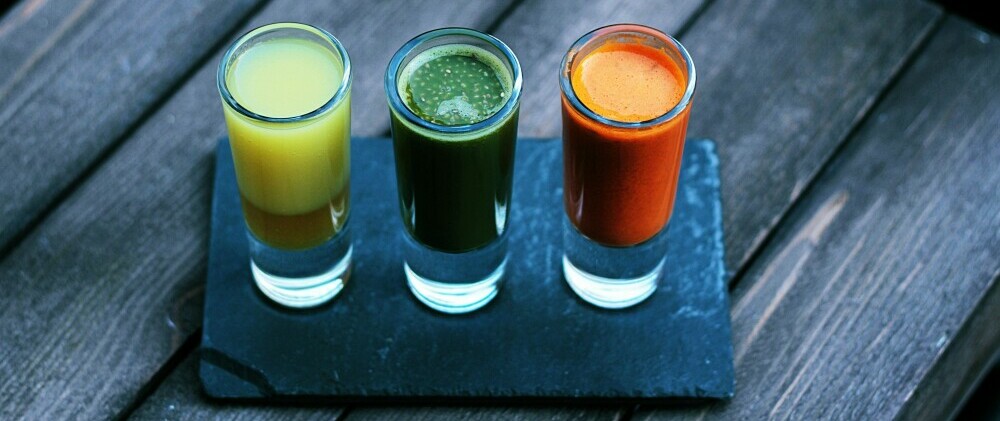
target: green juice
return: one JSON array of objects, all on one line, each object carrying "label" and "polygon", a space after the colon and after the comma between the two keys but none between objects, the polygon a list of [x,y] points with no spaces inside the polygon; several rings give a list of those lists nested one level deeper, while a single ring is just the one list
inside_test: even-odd
[{"label": "green juice", "polygon": [[[463,252],[486,245],[503,234],[509,213],[518,113],[515,109],[503,119],[476,130],[457,133],[433,130],[413,123],[392,109],[391,117],[398,187],[403,221],[409,233],[423,245],[446,252]],[[496,56],[476,46],[461,44],[451,44],[431,48],[414,57],[398,76],[397,90],[407,108],[420,119],[437,125],[455,127],[472,125],[488,119],[505,105],[512,92],[511,73]]]}]

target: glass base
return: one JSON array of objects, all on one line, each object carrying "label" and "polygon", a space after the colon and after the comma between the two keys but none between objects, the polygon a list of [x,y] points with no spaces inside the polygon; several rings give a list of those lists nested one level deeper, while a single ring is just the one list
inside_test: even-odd
[{"label": "glass base", "polygon": [[506,260],[496,270],[485,279],[478,282],[458,284],[438,282],[427,279],[414,272],[408,263],[404,263],[404,269],[409,287],[414,296],[424,304],[433,309],[447,314],[459,314],[474,311],[488,304],[498,293],[501,280],[505,272]]},{"label": "glass base", "polygon": [[305,250],[288,251],[270,247],[260,241],[248,231],[251,250],[250,264],[255,284],[264,295],[276,303],[290,308],[305,308],[314,307],[328,302],[340,293],[346,285],[351,273],[353,248],[350,236],[345,227],[334,237],[321,245]]},{"label": "glass base", "polygon": [[582,299],[596,306],[609,309],[617,309],[626,308],[638,304],[651,296],[657,287],[657,282],[661,273],[663,264],[662,260],[652,271],[645,275],[636,278],[616,279],[599,276],[582,270],[574,265],[566,255],[563,255],[563,270],[566,281],[573,291]]},{"label": "glass base", "polygon": [[610,247],[595,242],[580,233],[569,220],[564,218],[564,245],[565,251],[562,261],[564,278],[572,290],[582,299],[596,306],[608,309],[621,309],[633,306],[649,298],[655,291],[662,273],[666,254],[666,227],[649,240],[633,246],[623,247]]},{"label": "glass base", "polygon": [[506,238],[502,237],[492,243],[478,249],[463,253],[449,253],[431,249],[418,243],[406,235],[406,252],[404,268],[409,289],[418,300],[430,308],[446,314],[458,314],[472,312],[486,305],[497,296],[505,274],[507,260]]}]

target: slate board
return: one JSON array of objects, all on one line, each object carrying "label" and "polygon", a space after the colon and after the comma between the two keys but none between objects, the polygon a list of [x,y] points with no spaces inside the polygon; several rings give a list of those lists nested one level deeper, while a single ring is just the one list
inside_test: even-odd
[{"label": "slate board", "polygon": [[422,306],[408,291],[402,269],[403,230],[397,207],[392,145],[389,139],[353,139],[352,146],[351,228],[354,241],[354,270],[348,286],[331,303],[312,310],[288,310],[270,303],[253,286],[229,143],[224,139],[218,144],[200,371],[204,389],[210,397],[276,401],[489,403],[549,401],[666,402],[681,398],[728,398],[734,393],[734,375],[728,297],[725,285],[718,159],[712,140],[689,140],[686,145],[675,212],[669,226],[665,275],[652,298],[630,309],[613,311],[596,308],[576,297],[563,280],[560,263],[562,244],[562,149],[560,140],[519,140],[516,153],[515,182],[509,229],[510,258],[506,282],[495,300],[479,311],[459,316],[439,314]]}]

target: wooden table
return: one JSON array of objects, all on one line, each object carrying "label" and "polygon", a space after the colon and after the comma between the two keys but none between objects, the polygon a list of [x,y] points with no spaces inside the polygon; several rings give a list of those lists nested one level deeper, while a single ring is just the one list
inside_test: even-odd
[{"label": "wooden table", "polygon": [[[723,0],[449,1],[329,1],[266,0],[145,2],[126,0],[21,0],[0,16],[0,405],[0,419],[106,418],[403,419],[413,418],[586,419],[938,418],[951,416],[1000,350],[1000,39],[924,1],[727,1]],[[392,53],[413,35],[440,26],[467,26],[491,32],[508,43],[522,60],[525,78],[520,133],[526,136],[559,136],[557,70],[561,56],[576,37],[603,24],[628,21],[650,25],[679,36],[696,60],[699,82],[689,134],[717,139],[722,159],[723,193],[738,389],[732,401],[677,407],[364,407],[302,407],[219,404],[202,396],[196,372],[208,232],[213,146],[225,129],[214,75],[222,52],[238,35],[260,24],[283,20],[303,21],[329,29],[345,43],[355,66],[353,134],[367,136],[389,133],[381,75]]]}]

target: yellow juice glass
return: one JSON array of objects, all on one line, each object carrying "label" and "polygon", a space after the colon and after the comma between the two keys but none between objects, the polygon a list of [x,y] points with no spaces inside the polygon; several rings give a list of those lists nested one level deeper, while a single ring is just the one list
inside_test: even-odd
[{"label": "yellow juice glass", "polygon": [[263,294],[279,304],[291,307],[311,307],[327,302],[342,290],[349,277],[352,247],[347,227],[349,212],[351,66],[347,53],[337,39],[322,29],[299,23],[275,23],[252,30],[232,44],[220,63],[218,81],[249,241],[252,271],[255,282]]}]

